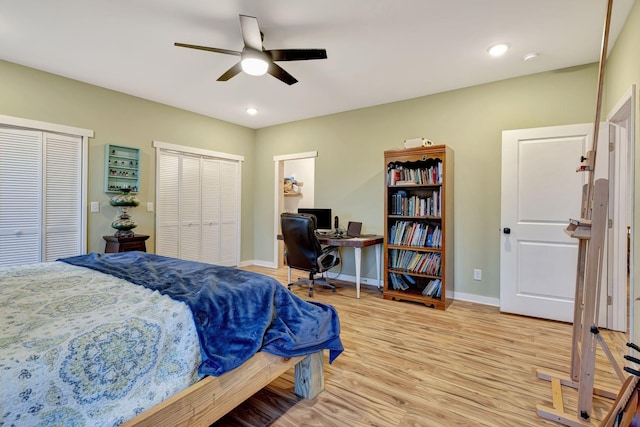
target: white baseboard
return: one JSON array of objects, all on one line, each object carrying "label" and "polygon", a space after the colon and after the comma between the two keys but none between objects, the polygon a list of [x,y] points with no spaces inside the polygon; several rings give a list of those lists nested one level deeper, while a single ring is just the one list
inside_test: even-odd
[{"label": "white baseboard", "polygon": [[454,291],[454,300],[459,300],[471,302],[486,305],[499,307],[500,303],[499,299],[472,294],[462,293]]},{"label": "white baseboard", "polygon": [[[458,292],[454,292],[454,300],[458,300],[498,307],[500,306],[500,302],[498,298],[495,298],[472,294]],[[278,267],[272,262],[263,261],[257,260],[241,261],[240,266],[245,267],[243,266],[255,265],[275,269]],[[380,283],[374,278],[361,277],[361,286],[369,286],[379,288],[383,287],[382,279]],[[355,276],[343,274],[333,276],[329,270],[326,274],[329,279],[335,279],[343,281],[355,283]],[[295,275],[298,270],[292,270],[292,274]]]},{"label": "white baseboard", "polygon": [[[332,275],[330,271],[324,274],[330,279],[334,279],[349,282],[353,282],[355,285],[356,277],[354,276],[344,274],[340,274],[337,276]],[[367,286],[380,287],[380,289],[383,285],[382,280],[378,285],[378,281],[375,279],[365,277],[361,277],[360,284],[361,282],[361,286],[365,285]]]},{"label": "white baseboard", "polygon": [[246,261],[242,261],[239,263],[239,267],[244,267],[254,265],[262,267],[272,268],[276,269],[278,267],[272,262],[270,262],[258,260],[248,260]]}]

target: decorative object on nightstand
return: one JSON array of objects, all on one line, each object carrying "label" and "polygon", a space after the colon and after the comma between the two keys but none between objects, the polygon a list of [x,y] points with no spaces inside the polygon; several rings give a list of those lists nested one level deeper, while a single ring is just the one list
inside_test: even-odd
[{"label": "decorative object on nightstand", "polygon": [[136,228],[137,224],[132,220],[128,212],[130,207],[134,207],[139,205],[139,201],[132,195],[128,189],[121,189],[121,194],[114,196],[110,199],[110,205],[121,208],[121,215],[110,225],[117,230],[114,236],[118,238],[130,238],[134,237],[134,233],[132,229]]}]

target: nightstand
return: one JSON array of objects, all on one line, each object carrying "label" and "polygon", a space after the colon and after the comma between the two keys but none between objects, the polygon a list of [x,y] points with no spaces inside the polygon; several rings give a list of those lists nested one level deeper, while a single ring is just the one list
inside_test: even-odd
[{"label": "nightstand", "polygon": [[147,235],[140,235],[136,234],[134,237],[126,238],[119,238],[112,235],[103,237],[106,242],[105,253],[113,253],[129,251],[141,251],[146,252],[146,246],[145,241],[150,237]]}]

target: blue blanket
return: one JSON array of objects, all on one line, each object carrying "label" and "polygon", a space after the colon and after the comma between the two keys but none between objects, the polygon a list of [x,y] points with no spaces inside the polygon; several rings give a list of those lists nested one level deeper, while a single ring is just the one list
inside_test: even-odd
[{"label": "blue blanket", "polygon": [[190,307],[199,337],[203,360],[199,369],[200,374],[218,376],[239,366],[260,350],[284,357],[291,357],[303,355],[326,349],[330,350],[330,363],[343,351],[338,314],[332,306],[300,299],[274,279],[267,276],[234,268],[176,259],[140,252],[124,252],[109,254],[91,254],[61,259],[59,261],[96,270],[160,292],[185,303]]}]

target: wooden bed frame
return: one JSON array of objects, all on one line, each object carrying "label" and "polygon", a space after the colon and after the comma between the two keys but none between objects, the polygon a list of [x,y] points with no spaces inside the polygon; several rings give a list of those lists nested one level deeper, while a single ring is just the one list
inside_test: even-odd
[{"label": "wooden bed frame", "polygon": [[320,352],[288,359],[263,352],[259,352],[241,366],[218,377],[209,376],[134,418],[121,425],[125,427],[151,427],[208,426],[223,416],[295,365],[295,378],[294,393],[302,398],[313,399],[324,389],[323,352]]}]

